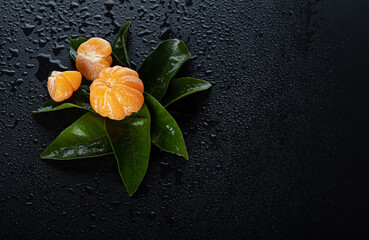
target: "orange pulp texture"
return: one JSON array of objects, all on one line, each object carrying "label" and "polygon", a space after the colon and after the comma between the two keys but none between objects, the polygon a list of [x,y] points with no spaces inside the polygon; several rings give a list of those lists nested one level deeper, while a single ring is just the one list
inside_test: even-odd
[{"label": "orange pulp texture", "polygon": [[115,120],[121,120],[135,112],[140,110],[144,102],[143,91],[144,93],[144,87],[142,81],[140,80],[137,72],[128,68],[119,66],[115,66],[111,68],[106,68],[100,72],[99,76],[93,82],[90,87],[90,102],[93,109],[102,116]]},{"label": "orange pulp texture", "polygon": [[78,55],[76,59],[76,67],[79,72],[87,79],[92,81],[97,78],[100,72],[105,68],[109,67],[112,63],[112,57],[110,56],[112,52],[111,46],[109,42],[103,39],[99,38],[91,38],[85,42],[81,44],[77,50]]},{"label": "orange pulp texture", "polygon": [[67,99],[72,96],[73,92],[77,90],[80,86],[81,85],[82,75],[77,71],[67,71],[61,72],[57,71],[53,71],[51,75],[48,79],[47,85],[49,94],[54,101],[56,102],[60,102]]}]

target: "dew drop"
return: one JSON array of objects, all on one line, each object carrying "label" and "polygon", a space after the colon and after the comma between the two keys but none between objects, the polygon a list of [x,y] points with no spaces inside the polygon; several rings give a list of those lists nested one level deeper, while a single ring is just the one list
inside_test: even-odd
[{"label": "dew drop", "polygon": [[35,27],[35,25],[25,24],[25,25],[21,27],[25,35],[28,36],[31,34]]},{"label": "dew drop", "polygon": [[61,64],[60,60],[54,60],[50,54],[44,54],[42,53],[36,56],[36,58],[39,62],[39,66],[38,70],[35,75],[40,82],[46,81],[48,77],[51,72],[51,71],[58,70],[68,70],[66,69],[68,68]]}]

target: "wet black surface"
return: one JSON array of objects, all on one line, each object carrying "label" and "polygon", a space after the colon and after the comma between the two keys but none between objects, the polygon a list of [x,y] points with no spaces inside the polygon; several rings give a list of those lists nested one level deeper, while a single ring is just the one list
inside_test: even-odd
[{"label": "wet black surface", "polygon": [[[0,239],[278,239],[330,239],[344,236],[351,240],[367,231],[368,181],[369,86],[369,2],[365,0],[297,0],[241,1],[189,0],[91,1],[3,1],[0,10],[0,100]],[[184,39],[193,56],[180,74],[210,81],[213,85],[211,90],[185,99],[172,108],[185,136],[190,158],[188,162],[178,157],[154,149],[146,178],[136,194],[131,199],[123,188],[114,160],[111,156],[95,159],[66,162],[41,161],[38,155],[61,131],[81,115],[83,111],[74,110],[38,115],[30,113],[48,99],[45,76],[56,68],[74,68],[69,55],[69,38],[97,36],[113,40],[119,29],[128,19],[133,23],[129,36],[128,51],[134,67],[138,67],[150,50],[162,40],[169,38]]]}]

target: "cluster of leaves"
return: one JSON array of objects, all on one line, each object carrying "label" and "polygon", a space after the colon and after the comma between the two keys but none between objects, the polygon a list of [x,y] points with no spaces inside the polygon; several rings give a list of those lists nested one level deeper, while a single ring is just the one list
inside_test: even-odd
[{"label": "cluster of leaves", "polygon": [[[150,155],[151,143],[168,152],[176,154],[188,159],[188,155],[182,133],[174,118],[167,112],[166,107],[181,98],[193,93],[207,89],[211,86],[209,82],[189,77],[173,79],[180,68],[191,57],[184,42],[173,39],[161,42],[145,60],[138,71],[145,88],[145,102],[141,110],[120,121],[116,121],[105,118],[93,111],[89,99],[89,86],[83,85],[74,93],[72,97],[62,102],[55,102],[51,99],[34,112],[39,113],[54,111],[69,108],[79,108],[89,111],[63,131],[45,150],[41,155],[42,159],[68,160],[101,156],[113,153],[118,163],[119,172],[130,197],[134,194],[145,176],[147,169]],[[123,67],[130,67],[126,46],[127,34],[131,22],[127,22],[121,29],[117,38],[112,45],[113,53],[116,62]],[[70,55],[75,61],[77,54],[77,49],[88,38],[80,38],[70,40]]]}]

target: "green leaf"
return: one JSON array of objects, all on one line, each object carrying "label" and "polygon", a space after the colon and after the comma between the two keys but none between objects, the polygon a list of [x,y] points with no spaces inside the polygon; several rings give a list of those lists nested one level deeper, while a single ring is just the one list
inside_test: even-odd
[{"label": "green leaf", "polygon": [[109,139],[106,133],[104,123],[104,118],[97,114],[96,113],[88,112],[63,131],[45,150],[40,156],[43,159],[66,160],[94,157],[111,154],[112,150],[110,144]]},{"label": "green leaf", "polygon": [[70,54],[73,59],[76,60],[78,53],[77,55],[77,50],[80,45],[84,42],[88,40],[88,38],[78,38],[76,39],[71,39],[70,42]]},{"label": "green leaf", "polygon": [[85,85],[81,85],[81,86],[77,91],[73,93],[72,97],[64,101],[60,102],[56,102],[51,99],[49,100],[41,106],[38,110],[32,112],[35,113],[40,113],[53,111],[70,108],[78,108],[94,112],[90,104],[89,95],[89,87]]},{"label": "green leaf", "polygon": [[188,160],[188,155],[182,133],[179,127],[174,119],[158,101],[154,97],[149,94],[145,93],[145,100],[150,112],[152,120],[151,127],[151,134],[152,142],[157,146],[165,151],[179,155],[183,157]]},{"label": "green leaf", "polygon": [[150,114],[145,104],[144,104],[140,111],[120,121],[116,121],[105,118],[105,126],[116,158],[118,163],[118,167],[120,175],[127,190],[129,195],[131,196],[136,192],[146,173],[148,165],[151,147],[150,132]]},{"label": "green leaf", "polygon": [[182,77],[184,78],[173,79],[170,83],[168,87],[167,91],[163,98],[161,102],[164,107],[168,106],[172,103],[184,97],[194,93],[208,89],[212,86],[209,82],[189,77]]},{"label": "green leaf", "polygon": [[145,91],[160,101],[164,95],[172,78],[173,78],[184,63],[190,58],[190,54],[187,49],[185,43],[176,39],[168,40],[161,42],[155,50],[151,53],[146,58],[138,71],[140,77],[143,82],[145,87]]},{"label": "green leaf", "polygon": [[112,49],[113,54],[118,61],[121,66],[130,68],[131,67],[129,61],[128,54],[126,48],[126,43],[128,31],[129,28],[131,23],[129,22],[127,22],[121,29],[116,39],[113,44]]}]

